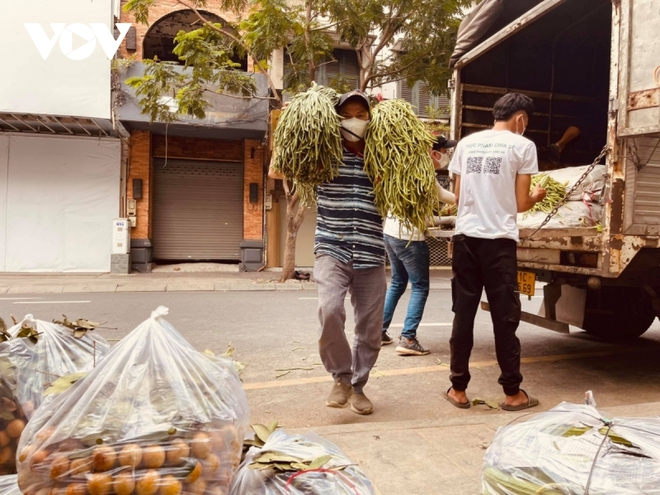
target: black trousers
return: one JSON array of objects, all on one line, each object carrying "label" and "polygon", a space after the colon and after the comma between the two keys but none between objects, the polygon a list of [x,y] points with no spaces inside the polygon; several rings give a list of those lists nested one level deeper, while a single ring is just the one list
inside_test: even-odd
[{"label": "black trousers", "polygon": [[516,242],[509,239],[483,239],[457,235],[453,237],[452,282],[452,309],[455,314],[450,342],[451,358],[451,373],[450,377],[453,388],[458,391],[465,391],[470,380],[469,361],[474,341],[474,321],[484,288],[489,303],[494,332],[496,355],[501,371],[501,375],[498,382],[503,388],[506,395],[517,395],[522,379],[520,372],[520,342],[516,335],[520,320],[521,306],[517,282]]}]

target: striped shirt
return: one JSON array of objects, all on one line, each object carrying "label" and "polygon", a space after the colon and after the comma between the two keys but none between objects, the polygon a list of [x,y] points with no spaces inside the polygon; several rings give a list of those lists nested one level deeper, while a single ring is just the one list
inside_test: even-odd
[{"label": "striped shirt", "polygon": [[333,180],[318,187],[317,220],[314,251],[316,255],[329,255],[344,263],[353,262],[354,269],[361,269],[377,267],[385,265],[385,254],[382,218],[374,202],[373,185],[364,170],[364,162],[363,158],[345,149],[338,176]]}]

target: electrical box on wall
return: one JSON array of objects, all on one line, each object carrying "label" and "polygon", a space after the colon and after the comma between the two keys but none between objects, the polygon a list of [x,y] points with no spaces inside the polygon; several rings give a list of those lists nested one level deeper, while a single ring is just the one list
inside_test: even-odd
[{"label": "electrical box on wall", "polygon": [[113,221],[112,250],[112,254],[128,254],[130,251],[130,223],[128,219],[116,219]]},{"label": "electrical box on wall", "polygon": [[268,192],[265,196],[265,209],[268,211],[272,209],[272,194],[268,194]]}]

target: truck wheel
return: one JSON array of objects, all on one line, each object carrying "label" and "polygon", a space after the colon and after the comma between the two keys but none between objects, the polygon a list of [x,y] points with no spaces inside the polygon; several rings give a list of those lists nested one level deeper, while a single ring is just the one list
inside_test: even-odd
[{"label": "truck wheel", "polygon": [[587,295],[583,327],[586,332],[603,340],[612,341],[619,341],[635,339],[643,334],[652,324],[656,316],[650,297],[642,288],[616,287],[605,287],[596,291],[588,291]]}]

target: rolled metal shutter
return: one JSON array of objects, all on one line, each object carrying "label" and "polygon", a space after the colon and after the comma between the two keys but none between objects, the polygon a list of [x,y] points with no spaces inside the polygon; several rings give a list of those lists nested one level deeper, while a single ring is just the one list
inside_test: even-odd
[{"label": "rolled metal shutter", "polygon": [[240,244],[243,239],[243,163],[233,163],[187,160],[174,160],[154,159],[154,193],[153,234],[154,258],[164,260],[240,260]]}]

